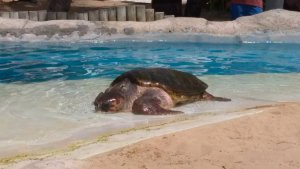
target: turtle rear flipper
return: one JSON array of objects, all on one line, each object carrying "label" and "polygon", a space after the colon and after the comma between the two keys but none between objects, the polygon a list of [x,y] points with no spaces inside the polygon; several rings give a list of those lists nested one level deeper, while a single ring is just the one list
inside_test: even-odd
[{"label": "turtle rear flipper", "polygon": [[168,109],[162,107],[162,105],[168,105],[168,104],[165,98],[164,98],[156,91],[151,91],[144,93],[142,96],[135,100],[132,107],[132,111],[134,114],[147,115],[162,115],[173,114],[177,114],[184,113],[180,111],[176,111]]}]

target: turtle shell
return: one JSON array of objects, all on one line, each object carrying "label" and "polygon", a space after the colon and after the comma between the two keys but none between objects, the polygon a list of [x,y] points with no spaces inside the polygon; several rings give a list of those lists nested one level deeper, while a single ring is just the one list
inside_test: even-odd
[{"label": "turtle shell", "polygon": [[176,70],[165,68],[141,68],[139,69],[135,69],[124,73],[117,77],[111,84],[111,87],[127,78],[133,83],[137,84],[141,86],[152,87],[158,87],[166,91],[173,99],[187,97],[187,98],[195,96],[202,96],[206,89],[207,89],[208,85],[202,81],[192,74]]}]

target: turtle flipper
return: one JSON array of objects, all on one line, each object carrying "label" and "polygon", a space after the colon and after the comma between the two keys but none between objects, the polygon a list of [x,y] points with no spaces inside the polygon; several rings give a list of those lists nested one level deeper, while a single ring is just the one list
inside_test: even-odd
[{"label": "turtle flipper", "polygon": [[132,112],[135,114],[146,115],[158,115],[175,114],[179,114],[184,112],[179,111],[175,111],[163,108],[161,105],[163,104],[164,100],[161,99],[161,98],[153,96],[154,95],[143,95],[134,101],[132,108]]},{"label": "turtle flipper", "polygon": [[231,99],[222,97],[218,97],[214,96],[207,92],[204,92],[202,99],[203,100],[215,101],[219,101],[226,102],[231,101]]}]

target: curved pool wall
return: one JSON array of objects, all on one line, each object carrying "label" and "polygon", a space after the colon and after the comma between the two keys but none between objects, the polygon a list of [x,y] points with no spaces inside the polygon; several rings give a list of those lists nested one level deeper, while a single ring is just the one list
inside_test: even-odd
[{"label": "curved pool wall", "polygon": [[[230,97],[234,101],[225,103],[219,102],[200,102],[176,108],[185,112],[185,117],[201,116],[213,116],[220,117],[225,116],[229,113],[261,105],[268,105],[280,102],[300,100],[300,83],[298,43],[300,42],[299,34],[300,17],[299,13],[280,10],[275,10],[251,17],[242,18],[232,22],[208,22],[202,19],[190,19],[182,18],[168,19],[151,23],[86,22],[82,21],[51,21],[38,23],[29,21],[0,19],[1,60],[0,107],[0,132],[5,134],[0,135],[0,159],[47,150],[64,147],[79,140],[88,140],[106,134],[137,127],[163,123],[184,118],[180,116],[136,116],[130,113],[108,114],[100,114],[94,113],[92,102],[98,93],[104,90],[118,73],[134,68],[135,64],[127,64],[125,68],[119,67],[112,72],[108,72],[109,68],[115,68],[111,61],[106,69],[99,70],[91,59],[98,53],[111,53],[109,44],[127,43],[146,45],[150,48],[152,44],[166,43],[166,46],[160,45],[162,50],[152,51],[163,54],[175,45],[179,49],[180,43],[186,43],[190,49],[185,63],[179,60],[183,65],[172,65],[162,61],[156,65],[150,59],[143,62],[131,61],[147,67],[154,66],[172,67],[196,74],[209,85],[208,91],[216,95]],[[241,71],[237,73],[229,73],[227,68],[218,63],[232,63],[236,61],[234,55],[239,56],[240,50],[247,53],[244,47],[248,45],[259,52],[254,55],[250,51],[243,61],[245,67],[236,67]],[[63,53],[59,53],[64,45],[74,47],[78,50],[94,48],[81,56],[82,60],[72,56],[73,50]],[[61,46],[48,59],[38,57],[48,50],[36,49],[40,46],[52,46]],[[66,71],[65,65],[59,66],[62,54],[70,63],[67,67],[87,63],[83,69]],[[205,63],[203,71],[208,69],[207,73],[200,71],[193,70],[193,62]],[[200,52],[205,53],[205,57],[196,61],[189,57]],[[143,47],[142,52],[127,51],[127,54],[133,54],[146,56],[147,47]],[[262,61],[254,64],[250,58],[264,56]],[[199,50],[199,45],[215,48],[206,50]],[[180,54],[174,58],[178,59],[184,55],[182,49],[176,52]],[[50,76],[56,73],[68,74],[62,77]],[[122,52],[122,44],[112,50]],[[7,62],[6,58],[15,59],[11,64]],[[253,64],[250,70],[242,69]],[[283,50],[291,51],[287,53],[277,53]],[[37,43],[27,43],[27,41],[40,41]],[[61,41],[72,42],[61,45]],[[47,68],[40,67],[46,62]],[[58,63],[54,69],[50,66]],[[78,76],[71,76],[75,71]],[[24,58],[28,55],[29,61]],[[213,58],[209,62],[207,58]],[[88,54],[94,56],[89,58]],[[12,76],[10,69],[14,72]]]}]

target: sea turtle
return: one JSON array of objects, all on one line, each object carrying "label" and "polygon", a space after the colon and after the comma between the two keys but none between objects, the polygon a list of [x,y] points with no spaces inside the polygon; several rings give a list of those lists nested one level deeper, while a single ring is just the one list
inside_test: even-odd
[{"label": "sea turtle", "polygon": [[205,91],[208,85],[193,75],[185,72],[166,68],[141,68],[139,69],[135,69],[124,73],[119,76],[111,83],[109,88],[104,93],[102,92],[97,96],[94,102],[95,110],[97,111],[108,112],[112,113],[122,111],[131,111],[135,114],[155,115],[166,114],[172,114],[183,113],[179,111],[170,110],[170,108],[176,106],[201,100],[226,101],[230,101],[230,99],[214,96]]}]

